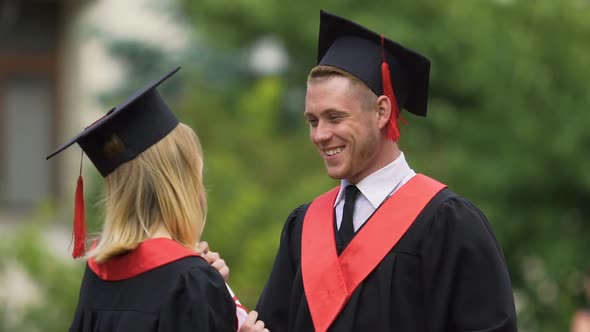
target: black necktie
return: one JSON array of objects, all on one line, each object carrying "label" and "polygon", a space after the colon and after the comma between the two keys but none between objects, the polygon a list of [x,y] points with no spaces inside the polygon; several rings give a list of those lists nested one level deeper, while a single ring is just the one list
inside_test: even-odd
[{"label": "black necktie", "polygon": [[345,189],[345,204],[344,204],[342,220],[339,231],[339,234],[342,240],[342,251],[344,249],[354,236],[353,216],[354,210],[354,205],[356,197],[359,192],[359,190],[356,186],[352,185],[348,185]]}]

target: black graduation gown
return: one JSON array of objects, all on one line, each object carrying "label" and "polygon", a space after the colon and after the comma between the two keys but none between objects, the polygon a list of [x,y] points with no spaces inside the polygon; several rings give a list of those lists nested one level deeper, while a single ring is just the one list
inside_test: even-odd
[{"label": "black graduation gown", "polygon": [[[202,258],[191,256],[170,262],[127,279],[115,281],[104,280],[87,265],[80,291],[79,301],[70,331],[85,332],[130,331],[231,331],[236,332],[236,307],[220,274]],[[137,267],[143,263],[136,261]]]},{"label": "black graduation gown", "polygon": [[[480,210],[466,200],[444,189],[431,200],[405,234],[380,263],[354,291],[349,300],[328,331],[395,331],[400,332],[437,331],[497,331],[508,332],[517,331],[515,310],[511,283],[502,251],[486,218]],[[300,260],[303,218],[308,206],[303,205],[293,211],[287,220],[282,232],[280,244],[271,274],[257,305],[259,319],[263,320],[271,332],[287,331],[300,332],[314,330],[303,285]]]}]

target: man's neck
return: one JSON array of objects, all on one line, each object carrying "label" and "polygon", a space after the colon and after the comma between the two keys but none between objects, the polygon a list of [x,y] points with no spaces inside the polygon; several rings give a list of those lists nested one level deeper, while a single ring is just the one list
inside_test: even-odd
[{"label": "man's neck", "polygon": [[[380,157],[377,162],[378,167],[374,172],[380,170],[393,162],[400,156],[401,152],[399,148],[397,143],[387,140],[383,145],[382,149],[380,152]],[[352,179],[346,179],[349,183],[355,185],[360,182],[365,178],[369,176],[374,173],[373,172],[360,179],[354,179],[355,181],[350,180]]]}]

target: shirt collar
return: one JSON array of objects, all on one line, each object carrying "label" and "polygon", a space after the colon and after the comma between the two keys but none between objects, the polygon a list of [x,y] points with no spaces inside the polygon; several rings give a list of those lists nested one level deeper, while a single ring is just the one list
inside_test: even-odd
[{"label": "shirt collar", "polygon": [[[363,179],[356,185],[359,190],[367,199],[370,202],[374,209],[377,209],[380,205],[397,186],[412,172],[402,151],[394,161],[368,176]],[[351,184],[345,179],[341,181],[341,186],[335,201],[334,206],[336,206],[343,199],[346,186]]]}]

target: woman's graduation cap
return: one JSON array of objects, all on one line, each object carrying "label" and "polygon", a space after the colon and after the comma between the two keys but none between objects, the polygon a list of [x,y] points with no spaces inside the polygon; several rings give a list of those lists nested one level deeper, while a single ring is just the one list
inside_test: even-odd
[{"label": "woman's graduation cap", "polygon": [[[158,79],[154,80],[130,96],[124,101],[112,109],[104,116],[86,128],[72,139],[47,156],[47,160],[77,142],[104,178],[121,165],[131,160],[163,138],[177,126],[179,121],[155,88],[178,71],[181,67],[178,67]],[[74,224],[74,249],[72,255],[75,259],[85,254],[86,229],[83,192],[83,185],[81,167],[76,190]]]},{"label": "woman's graduation cap", "polygon": [[378,96],[383,95],[388,96],[392,104],[392,113],[387,137],[397,142],[399,135],[397,119],[402,108],[416,115],[426,116],[429,79],[430,60],[423,56],[352,21],[321,10],[317,60],[317,65],[331,66],[339,68],[353,75],[362,81]]}]

